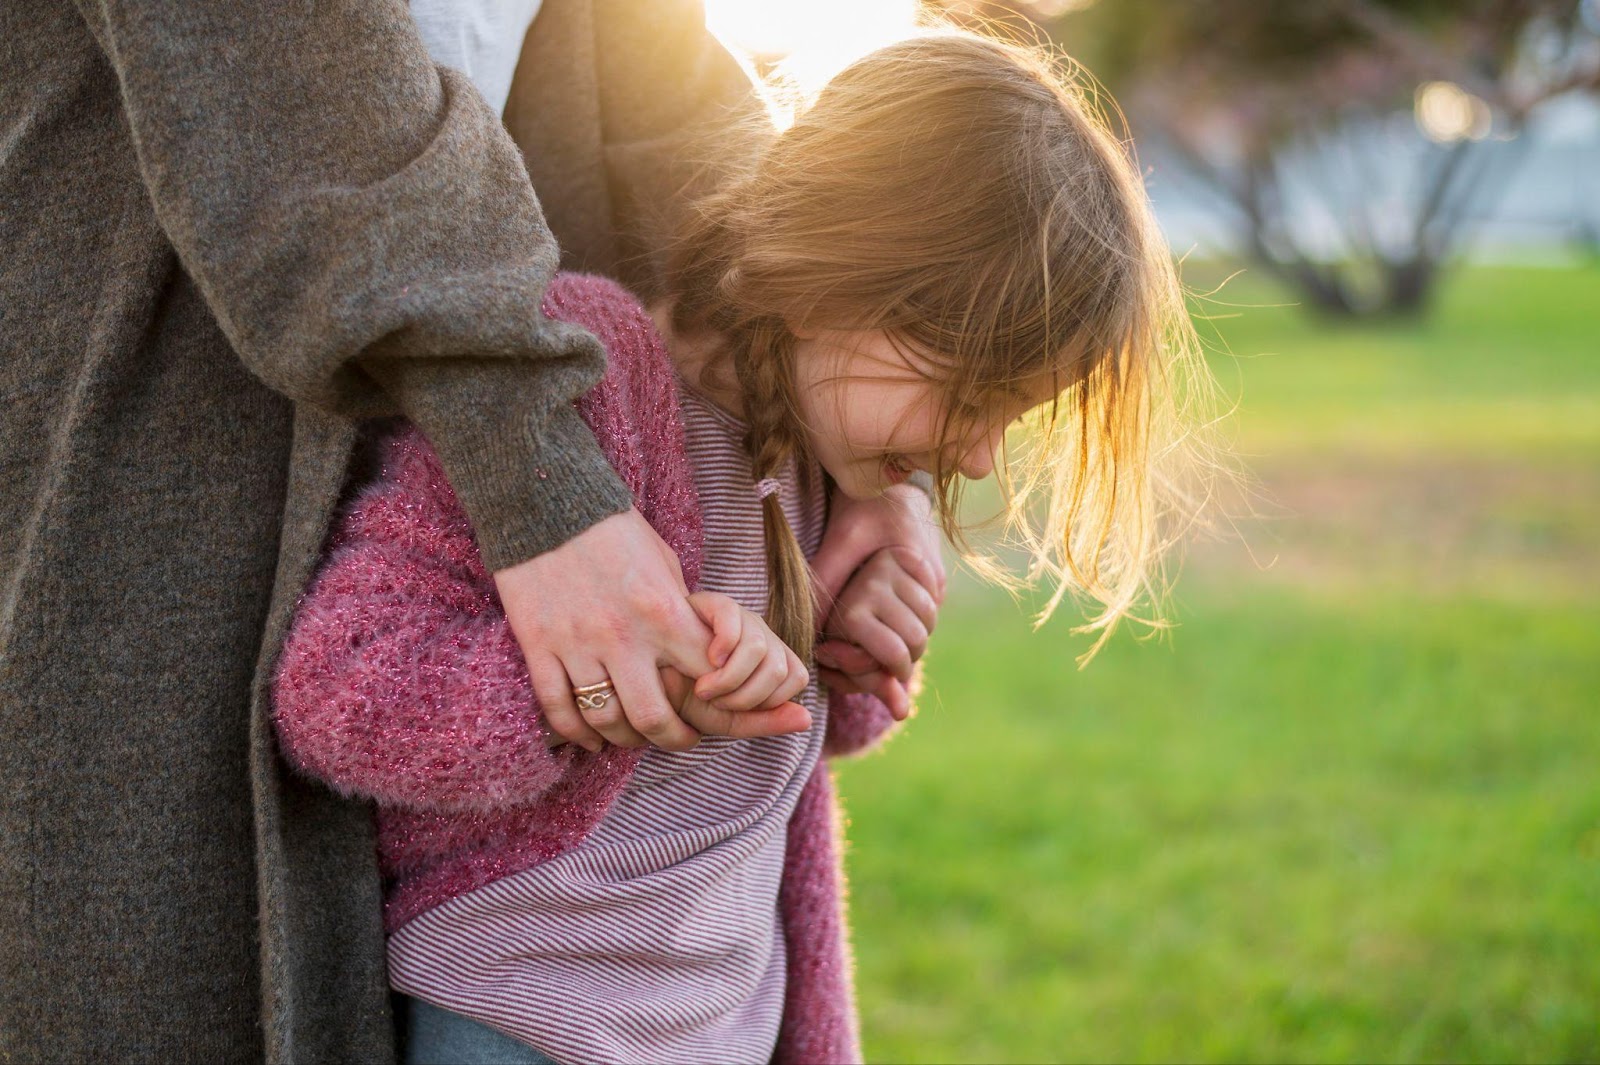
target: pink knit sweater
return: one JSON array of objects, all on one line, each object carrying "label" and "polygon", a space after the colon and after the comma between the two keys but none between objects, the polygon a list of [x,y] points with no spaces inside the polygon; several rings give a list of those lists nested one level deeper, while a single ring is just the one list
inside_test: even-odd
[{"label": "pink knit sweater", "polygon": [[[274,707],[284,754],[292,764],[348,795],[377,799],[381,866],[389,885],[385,918],[391,932],[430,907],[563,853],[589,835],[629,779],[641,752],[608,746],[595,755],[569,744],[553,749],[521,656],[468,523],[432,450],[417,429],[407,429],[384,444],[381,477],[358,496],[331,536],[323,564],[301,601],[274,680]],[[618,286],[598,278],[562,274],[546,291],[545,315],[581,325],[598,336],[608,352],[608,374],[577,406],[610,460],[632,490],[639,510],[677,554],[690,587],[697,581],[702,538],[701,517],[685,452],[671,363],[642,306]],[[775,1062],[830,1063],[860,1060],[843,913],[836,816],[828,766],[819,763],[790,821],[780,901],[789,976]],[[886,706],[872,697],[832,697],[825,753],[850,755],[875,743],[894,725]]]}]

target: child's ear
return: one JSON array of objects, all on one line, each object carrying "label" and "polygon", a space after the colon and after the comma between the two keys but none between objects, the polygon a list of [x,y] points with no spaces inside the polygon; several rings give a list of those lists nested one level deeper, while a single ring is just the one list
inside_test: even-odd
[{"label": "child's ear", "polygon": [[818,335],[820,331],[814,328],[809,328],[798,325],[792,321],[786,320],[785,324],[791,334],[795,339],[805,341],[814,340]]}]

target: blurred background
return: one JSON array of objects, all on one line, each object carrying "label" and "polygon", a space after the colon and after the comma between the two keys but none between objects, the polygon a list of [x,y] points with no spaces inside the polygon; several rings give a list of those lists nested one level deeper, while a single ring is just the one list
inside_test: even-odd
[{"label": "blurred background", "polygon": [[[958,577],[930,654],[921,716],[882,753],[841,768],[866,1056],[873,1061],[1596,1061],[1600,1055],[1600,2],[1529,0],[1050,0],[1032,4],[944,3],[939,10],[1047,36],[1090,69],[1121,106],[1223,387],[1237,406],[1228,433],[1258,485],[1253,517],[1189,551],[1165,637],[1141,643],[1125,630],[1083,671],[1068,610],[1035,634],[1026,603]],[[711,27],[758,70],[810,84],[911,27],[918,5],[894,0],[710,0]]]}]

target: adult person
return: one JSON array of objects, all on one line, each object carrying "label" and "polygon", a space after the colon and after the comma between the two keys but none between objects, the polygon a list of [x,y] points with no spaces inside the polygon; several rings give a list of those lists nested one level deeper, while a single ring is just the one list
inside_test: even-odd
[{"label": "adult person", "polygon": [[[274,653],[345,484],[362,417],[402,413],[427,431],[477,529],[520,639],[537,629],[573,685],[592,667],[614,682],[627,720],[593,724],[625,741],[693,742],[652,681],[657,664],[694,670],[699,643],[676,576],[568,404],[598,376],[602,355],[589,335],[541,319],[537,301],[558,257],[521,157],[477,89],[430,59],[406,5],[390,0],[244,5],[218,0],[45,0],[0,8],[0,472],[0,927],[0,1060],[389,1061],[393,1054],[369,811],[285,773],[271,744],[262,703]],[[546,60],[524,144],[572,266],[621,270],[652,238],[627,229],[675,135],[744,92],[702,30],[694,4],[548,0],[529,37]],[[518,591],[521,565],[566,589],[535,604]],[[830,565],[846,573],[861,536]],[[651,624],[622,625],[652,602]]]}]

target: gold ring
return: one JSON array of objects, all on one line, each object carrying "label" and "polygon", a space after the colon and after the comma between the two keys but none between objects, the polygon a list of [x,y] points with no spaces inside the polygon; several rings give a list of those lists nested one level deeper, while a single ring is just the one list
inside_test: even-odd
[{"label": "gold ring", "polygon": [[616,694],[611,681],[607,680],[597,683],[572,688],[579,711],[601,709]]}]

